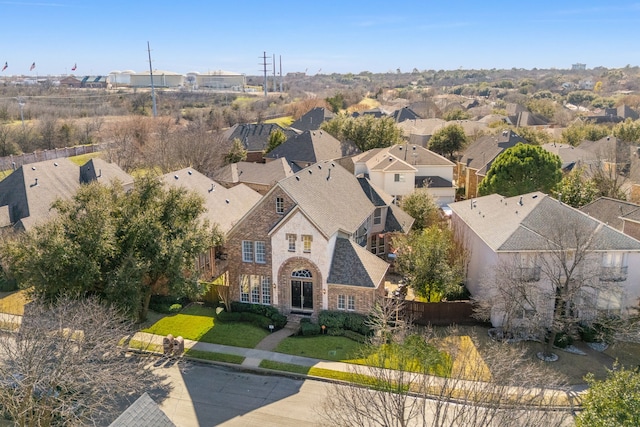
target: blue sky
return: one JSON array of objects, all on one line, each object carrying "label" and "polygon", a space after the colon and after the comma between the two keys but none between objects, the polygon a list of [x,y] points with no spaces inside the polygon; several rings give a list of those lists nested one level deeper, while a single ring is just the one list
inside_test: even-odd
[{"label": "blue sky", "polygon": [[[179,2],[136,0],[125,1],[55,0],[0,0],[0,65],[8,62],[8,68],[0,74],[66,74],[77,63],[77,74],[105,74],[114,70],[148,71],[147,41],[150,45],[154,69],[179,72],[224,70],[254,75],[262,75],[262,53],[266,52],[269,64],[275,54],[277,65],[281,56],[283,73],[307,70],[308,74],[327,73],[406,71],[416,69],[566,68],[577,62],[586,63],[588,68],[599,66],[614,68],[640,64],[640,3],[593,1],[537,1],[533,2],[479,1],[387,1],[326,0],[322,2],[292,1],[203,1]],[[28,71],[34,61],[36,69]]]}]

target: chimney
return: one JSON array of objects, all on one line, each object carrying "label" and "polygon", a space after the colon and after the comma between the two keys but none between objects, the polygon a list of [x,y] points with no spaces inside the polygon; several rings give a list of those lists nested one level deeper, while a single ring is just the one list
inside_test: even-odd
[{"label": "chimney", "polygon": [[521,206],[523,206],[523,200],[522,196],[520,196],[518,204]]}]

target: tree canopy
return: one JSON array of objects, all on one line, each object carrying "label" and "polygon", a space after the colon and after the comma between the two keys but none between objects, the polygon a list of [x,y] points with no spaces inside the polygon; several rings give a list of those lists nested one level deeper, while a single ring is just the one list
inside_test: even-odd
[{"label": "tree canopy", "polygon": [[247,156],[247,151],[240,140],[241,139],[235,138],[232,143],[232,147],[230,151],[226,154],[224,159],[227,164],[238,163],[238,162],[246,160]]},{"label": "tree canopy", "polygon": [[640,425],[640,371],[615,367],[609,371],[607,378],[601,381],[596,380],[592,374],[588,374],[586,378],[589,387],[582,400],[583,404],[583,410],[576,418],[576,427],[605,427],[609,426],[630,427]]},{"label": "tree canopy", "polygon": [[398,248],[397,254],[396,267],[398,271],[405,279],[408,285],[420,296],[426,298],[429,302],[441,300],[446,294],[458,292],[462,277],[462,258],[455,245],[452,233],[449,229],[434,225],[423,230],[412,232],[408,235],[402,235],[393,239],[393,246]]},{"label": "tree canopy", "polygon": [[401,204],[401,208],[415,220],[413,226],[414,230],[421,230],[437,222],[439,218],[439,208],[430,194],[424,190],[417,190],[402,199]]},{"label": "tree canopy", "polygon": [[195,257],[214,244],[218,236],[217,229],[199,219],[205,208],[199,195],[177,188],[167,188],[158,180],[152,177],[137,179],[133,191],[127,192],[119,185],[105,186],[95,183],[81,187],[73,199],[55,202],[54,208],[60,215],[13,240],[7,240],[0,249],[5,262],[22,287],[30,287],[35,295],[51,301],[63,293],[79,296],[97,295],[144,321],[146,317],[150,298],[153,293],[169,292],[178,295],[194,296],[202,291],[195,268]]},{"label": "tree canopy", "polygon": [[558,156],[545,150],[541,147],[528,144],[519,144],[506,150],[497,157],[479,186],[478,191],[480,195],[485,195],[497,193],[507,197],[538,191],[548,193],[562,180],[561,161]]},{"label": "tree canopy", "polygon": [[[285,133],[280,129],[274,129],[270,134],[268,140],[267,148],[265,150],[265,154],[270,152],[277,147],[287,140]],[[246,158],[246,152],[245,154],[245,160]]]},{"label": "tree canopy", "polygon": [[464,148],[468,141],[463,127],[458,124],[452,124],[440,129],[433,134],[428,143],[428,148],[433,151],[449,158],[453,160],[454,153]]},{"label": "tree canopy", "polygon": [[593,201],[598,197],[598,190],[593,181],[584,177],[584,168],[578,168],[573,170],[563,178],[553,191],[552,195],[559,200],[575,208],[579,208]]},{"label": "tree canopy", "polygon": [[337,116],[321,125],[321,129],[327,132],[340,141],[351,141],[363,152],[371,149],[388,147],[402,142],[402,132],[395,122],[393,118],[389,117],[376,118],[372,115],[366,114],[356,118],[350,117],[345,114],[338,114]]}]

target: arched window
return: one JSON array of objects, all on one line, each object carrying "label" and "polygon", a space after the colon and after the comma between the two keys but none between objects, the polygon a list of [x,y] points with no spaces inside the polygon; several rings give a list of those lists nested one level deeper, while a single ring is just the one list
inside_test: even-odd
[{"label": "arched window", "polygon": [[292,272],[291,277],[296,278],[311,278],[313,277],[311,271],[307,269],[303,269],[301,270],[297,270]]}]

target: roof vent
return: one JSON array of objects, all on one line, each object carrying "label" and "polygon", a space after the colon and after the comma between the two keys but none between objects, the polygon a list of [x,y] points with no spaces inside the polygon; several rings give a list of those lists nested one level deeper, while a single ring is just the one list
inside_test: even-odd
[{"label": "roof vent", "polygon": [[520,196],[518,204],[521,206],[523,206],[523,200],[522,196]]},{"label": "roof vent", "polygon": [[229,199],[225,199],[225,201],[228,205],[230,203]]},{"label": "roof vent", "polygon": [[207,191],[209,192],[213,192],[215,189],[215,184],[212,183],[211,188]]},{"label": "roof vent", "polygon": [[35,178],[35,183],[30,185],[30,187],[38,186],[38,178]]},{"label": "roof vent", "polygon": [[312,170],[310,168],[308,171],[309,174],[312,174]]},{"label": "roof vent", "polygon": [[57,167],[58,165],[58,163],[56,162],[54,162],[54,166]]},{"label": "roof vent", "polygon": [[192,171],[190,169],[188,172],[189,175],[192,175]]},{"label": "roof vent", "polygon": [[178,175],[174,175],[174,177],[177,181],[179,178],[179,176]]},{"label": "roof vent", "polygon": [[30,168],[35,171],[37,169],[35,168],[37,167],[33,166]]},{"label": "roof vent", "polygon": [[98,178],[102,176],[101,169],[99,169],[97,177]]},{"label": "roof vent", "polygon": [[318,165],[318,169],[320,169],[321,171],[322,167],[319,163]]},{"label": "roof vent", "polygon": [[335,164],[333,163],[330,164],[332,165],[330,166],[335,167]]},{"label": "roof vent", "polygon": [[301,179],[299,178],[301,177],[297,176],[294,178],[298,181]]}]

